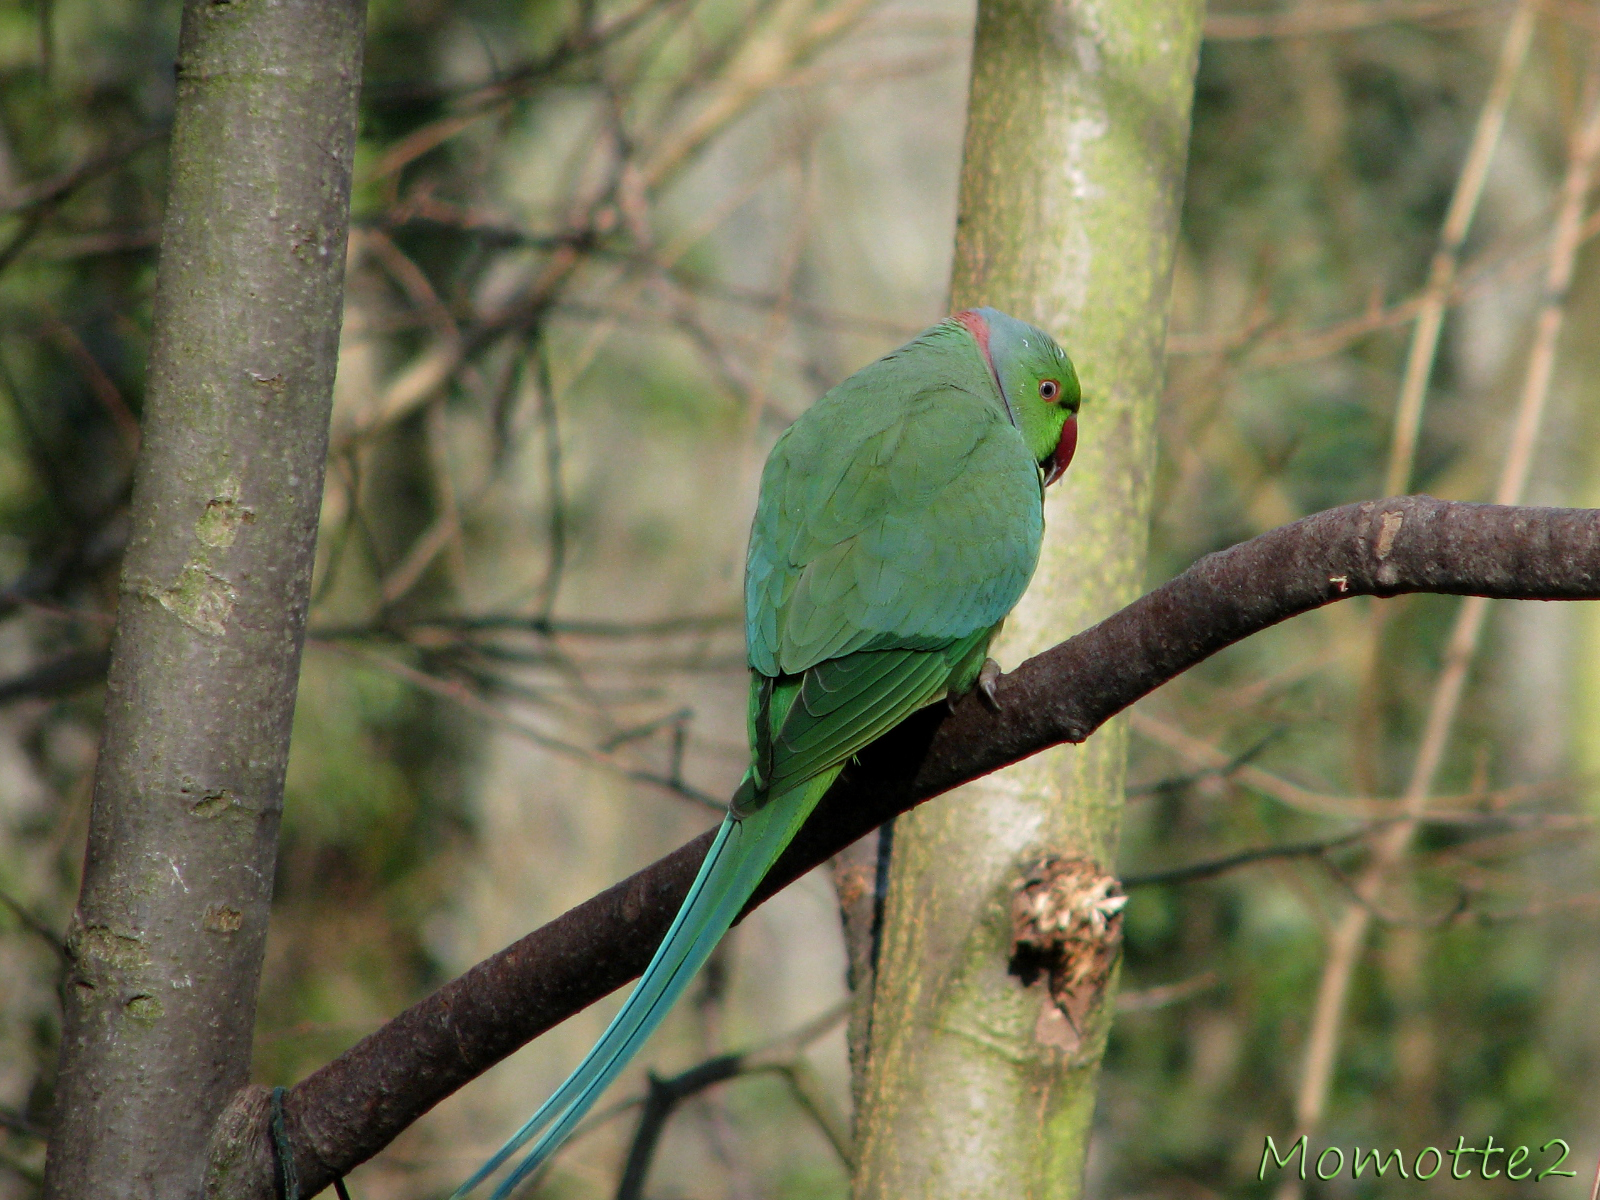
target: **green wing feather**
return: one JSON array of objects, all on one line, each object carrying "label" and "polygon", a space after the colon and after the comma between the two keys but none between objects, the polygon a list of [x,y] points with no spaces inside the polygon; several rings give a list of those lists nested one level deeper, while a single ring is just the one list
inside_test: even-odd
[{"label": "green wing feather", "polygon": [[845,761],[917,709],[971,680],[995,627],[1017,602],[1036,564],[1043,526],[1040,476],[1019,434],[1005,416],[987,369],[970,338],[947,336],[943,327],[844,382],[785,432],[768,459],[746,562],[747,643],[752,674],[751,743],[756,752],[746,805],[765,792],[779,793]]},{"label": "green wing feather", "polygon": [[1000,621],[1019,598],[1036,564],[1043,525],[1038,473],[1016,431],[981,397],[949,386],[926,390],[906,404],[881,403],[880,409],[898,408],[907,432],[897,440],[898,453],[881,460],[850,453],[859,442],[844,428],[834,440],[798,421],[775,448],[763,477],[762,500],[752,532],[746,575],[747,639],[751,669],[774,678],[861,650],[937,650]]},{"label": "green wing feather", "polygon": [[863,651],[819,664],[804,673],[785,721],[773,737],[772,772],[768,786],[772,792],[782,792],[823,771],[843,763],[920,708],[946,694],[957,668],[977,649],[986,647],[993,627],[981,629],[940,650],[905,650]]}]

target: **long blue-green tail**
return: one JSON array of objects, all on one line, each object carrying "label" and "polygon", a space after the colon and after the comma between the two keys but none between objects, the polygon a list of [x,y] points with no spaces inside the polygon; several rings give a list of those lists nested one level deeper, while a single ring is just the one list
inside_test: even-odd
[{"label": "long blue-green tail", "polygon": [[526,1157],[494,1192],[492,1200],[503,1200],[559,1147],[607,1086],[618,1076],[687,986],[838,773],[837,766],[790,791],[774,797],[752,813],[724,821],[671,927],[625,1004],[577,1068],[505,1145],[453,1194],[451,1200],[466,1196],[537,1135]]}]

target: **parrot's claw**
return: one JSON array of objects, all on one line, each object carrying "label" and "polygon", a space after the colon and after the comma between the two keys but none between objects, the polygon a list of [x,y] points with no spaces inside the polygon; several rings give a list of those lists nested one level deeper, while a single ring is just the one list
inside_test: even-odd
[{"label": "parrot's claw", "polygon": [[979,672],[976,687],[980,697],[987,707],[997,715],[1000,711],[1000,706],[996,691],[996,686],[1002,674],[999,664],[992,658],[986,658]]}]

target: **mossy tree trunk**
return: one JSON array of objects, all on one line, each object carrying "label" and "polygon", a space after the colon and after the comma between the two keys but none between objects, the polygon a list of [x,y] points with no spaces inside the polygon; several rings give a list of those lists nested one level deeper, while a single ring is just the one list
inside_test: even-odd
[{"label": "mossy tree trunk", "polygon": [[184,6],[170,172],[146,402],[81,895],[71,925],[59,1087],[45,1180],[47,1198],[198,1197],[213,1123],[248,1075],[256,996],[273,881],[282,792],[320,505],[331,393],[337,351],[364,18],[364,0],[189,0]]},{"label": "mossy tree trunk", "polygon": [[[1153,435],[1203,5],[1195,0],[979,0],[952,292],[955,308],[989,304],[1032,321],[1056,335],[1076,361],[1085,390],[1078,458],[1048,502],[1046,543],[1037,576],[995,649],[1008,667],[1133,600],[1144,578]],[[1109,1009],[1104,969],[1069,987],[1072,963],[1046,954],[1014,972],[1018,894],[1027,879],[1032,898],[1090,897],[1110,919],[1099,949],[1110,952],[1119,924],[1092,877],[1114,867],[1127,738],[1119,720],[1079,747],[1049,752],[910,813],[894,829],[890,889],[872,1002],[866,1077],[859,1089],[857,1200],[1014,1200],[1079,1196]]]}]

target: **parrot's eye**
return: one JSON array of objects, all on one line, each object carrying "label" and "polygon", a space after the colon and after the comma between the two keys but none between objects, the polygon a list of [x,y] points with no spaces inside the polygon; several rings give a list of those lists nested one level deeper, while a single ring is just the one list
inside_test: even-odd
[{"label": "parrot's eye", "polygon": [[1038,388],[1040,397],[1047,402],[1054,402],[1059,398],[1061,391],[1060,383],[1052,378],[1041,381]]}]

